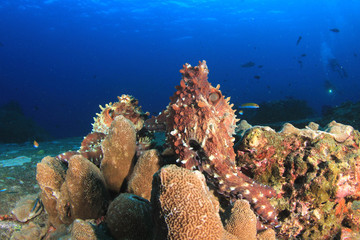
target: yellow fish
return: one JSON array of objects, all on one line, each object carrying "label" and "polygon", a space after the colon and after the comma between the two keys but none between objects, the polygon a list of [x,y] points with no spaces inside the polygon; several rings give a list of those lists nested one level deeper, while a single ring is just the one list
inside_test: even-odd
[{"label": "yellow fish", "polygon": [[255,103],[245,103],[241,105],[240,108],[259,108],[259,105]]},{"label": "yellow fish", "polygon": [[35,140],[34,140],[33,145],[36,149],[37,148],[39,147],[39,143]]}]

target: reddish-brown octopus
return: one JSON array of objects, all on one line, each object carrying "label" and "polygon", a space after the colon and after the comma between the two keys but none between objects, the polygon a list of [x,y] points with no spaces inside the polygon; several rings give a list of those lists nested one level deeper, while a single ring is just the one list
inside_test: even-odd
[{"label": "reddish-brown octopus", "polygon": [[[252,207],[260,218],[261,222],[265,224],[274,226],[278,224],[277,215],[276,211],[270,203],[269,198],[276,197],[276,193],[272,188],[257,183],[242,173],[237,167],[235,163],[235,153],[233,147],[235,129],[237,120],[232,106],[229,102],[230,98],[225,99],[220,90],[220,86],[214,87],[208,82],[208,70],[205,60],[197,66],[193,67],[189,64],[185,64],[181,70],[182,76],[180,86],[176,86],[176,92],[170,99],[170,103],[164,111],[156,117],[151,118],[145,122],[145,127],[150,130],[158,130],[162,128],[166,131],[167,141],[178,156],[178,161],[184,167],[188,169],[195,169],[199,170],[206,176],[208,183],[216,188],[218,192],[232,201],[238,198],[243,198],[249,201]],[[263,228],[260,224],[258,228]]]}]

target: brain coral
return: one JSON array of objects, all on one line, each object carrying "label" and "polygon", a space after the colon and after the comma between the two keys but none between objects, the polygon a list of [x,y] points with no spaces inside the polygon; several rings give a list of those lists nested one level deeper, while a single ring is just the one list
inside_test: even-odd
[{"label": "brain coral", "polygon": [[105,213],[108,203],[109,196],[105,186],[105,181],[98,167],[79,154],[70,158],[69,164],[64,184],[62,184],[60,198],[57,207],[60,217],[64,223],[70,223],[77,218],[84,219],[95,219],[105,215]]},{"label": "brain coral", "polygon": [[256,240],[257,229],[256,228],[257,219],[255,214],[250,208],[249,202],[245,200],[236,200],[232,208],[231,209],[231,213],[229,217],[225,222],[225,229],[229,232],[238,237],[239,240]]},{"label": "brain coral", "polygon": [[111,203],[107,212],[106,223],[112,235],[116,239],[124,239],[141,240],[152,239],[153,224],[152,219],[152,212],[150,203],[145,199],[135,195],[127,193],[121,194]]},{"label": "brain coral", "polygon": [[163,239],[167,236],[167,239],[221,239],[225,231],[224,230],[218,213],[219,207],[218,203],[211,198],[211,193],[206,185],[204,176],[198,171],[192,171],[172,165],[170,165],[162,168],[159,172],[154,175],[153,188],[151,199],[153,205],[155,217],[157,225],[156,230],[156,239]]},{"label": "brain coral", "polygon": [[160,157],[158,151],[154,149],[148,150],[143,153],[138,160],[134,168],[134,170],[129,180],[127,192],[133,193],[146,199],[150,200],[151,195],[152,183],[152,176],[159,170],[160,166]]},{"label": "brain coral", "polygon": [[103,159],[100,166],[101,171],[105,178],[107,186],[110,190],[115,192],[119,192],[124,180],[129,174],[131,168],[133,164],[133,159],[135,154],[136,148],[136,133],[134,125],[131,121],[124,117],[125,116],[120,115],[115,118],[112,122],[108,134],[102,143]]}]

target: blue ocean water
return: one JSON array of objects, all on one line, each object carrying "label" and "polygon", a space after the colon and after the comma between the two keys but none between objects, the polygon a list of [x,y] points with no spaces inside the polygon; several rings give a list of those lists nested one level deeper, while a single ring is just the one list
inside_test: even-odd
[{"label": "blue ocean water", "polygon": [[27,116],[32,118],[55,137],[85,136],[91,129],[92,118],[100,111],[98,105],[117,100],[116,96],[126,93],[138,99],[144,110],[155,114],[165,108],[181,78],[179,70],[185,62],[195,65],[201,60],[206,60],[210,71],[209,80],[213,85],[220,84],[222,92],[236,103],[273,101],[290,97],[304,100],[319,114],[323,105],[335,106],[345,101],[359,101],[360,79],[360,21],[358,17],[360,1],[321,0],[317,1],[303,0],[292,1],[278,0],[215,0],[209,1],[187,0],[153,1],[125,0],[116,1],[102,0],[1,0],[0,8],[0,106],[14,99],[19,102]]}]

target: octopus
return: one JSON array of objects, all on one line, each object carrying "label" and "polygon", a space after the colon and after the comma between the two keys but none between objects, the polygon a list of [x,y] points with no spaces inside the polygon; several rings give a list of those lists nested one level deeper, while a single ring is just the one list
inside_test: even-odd
[{"label": "octopus", "polygon": [[167,142],[175,153],[179,157],[177,161],[182,167],[189,169],[201,171],[205,176],[209,185],[214,186],[218,193],[231,201],[241,198],[248,200],[258,217],[258,230],[266,227],[278,225],[277,214],[269,199],[276,196],[276,192],[271,187],[257,183],[243,173],[236,165],[235,159],[236,155],[233,147],[235,139],[234,137],[237,119],[229,98],[225,98],[220,90],[220,85],[213,87],[208,81],[208,75],[209,71],[205,61],[201,61],[198,66],[193,67],[189,64],[185,64],[180,71],[182,78],[166,109],[157,116],[147,120],[144,125],[149,130],[165,130]]}]

